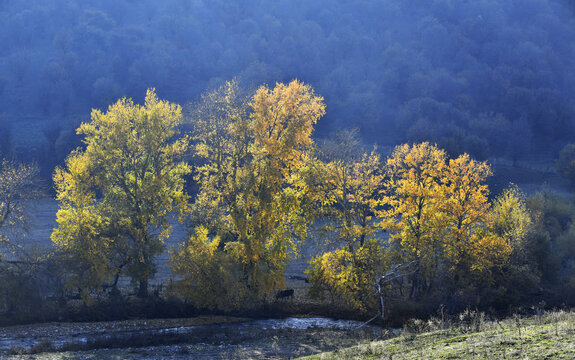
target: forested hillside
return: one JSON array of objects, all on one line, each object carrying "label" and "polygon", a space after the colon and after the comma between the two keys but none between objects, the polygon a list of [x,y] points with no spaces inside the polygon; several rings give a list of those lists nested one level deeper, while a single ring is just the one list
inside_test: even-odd
[{"label": "forested hillside", "polygon": [[[572,4],[565,0],[452,1],[448,0],[399,2],[395,1],[261,1],[124,1],[23,1],[3,0],[0,5],[0,110],[4,139],[14,133],[20,118],[35,118],[54,133],[37,139],[48,149],[68,130],[78,125],[62,121],[79,115],[85,118],[91,108],[104,108],[120,97],[127,96],[140,101],[147,88],[156,87],[160,96],[181,104],[195,99],[202,92],[236,76],[247,85],[272,84],[297,78],[313,86],[325,98],[328,114],[319,122],[317,136],[326,136],[336,129],[358,127],[365,142],[394,145],[407,141],[433,141],[453,155],[467,152],[480,159],[497,155],[522,160],[542,151],[551,158],[575,135],[573,96],[575,92],[575,27]],[[9,152],[6,140],[0,151]],[[62,125],[54,130],[54,122]],[[56,162],[63,163],[61,154]]]}]

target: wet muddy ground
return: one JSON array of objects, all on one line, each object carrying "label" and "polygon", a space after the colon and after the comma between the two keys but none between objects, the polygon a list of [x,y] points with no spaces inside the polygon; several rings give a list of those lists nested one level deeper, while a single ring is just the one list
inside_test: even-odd
[{"label": "wet muddy ground", "polygon": [[[318,318],[301,318],[253,320],[239,318],[210,316],[187,319],[163,320],[140,320],[84,323],[53,323],[0,327],[0,359],[188,359],[193,358],[218,359],[246,359],[291,358],[358,344],[380,337],[381,329],[374,327],[365,327],[360,330],[355,330],[362,322],[349,322]],[[28,249],[42,250],[52,247],[49,237],[55,222],[57,204],[54,200],[42,199],[31,205],[31,217],[30,232],[16,242]],[[306,245],[301,250],[303,256],[293,259],[286,272],[286,288],[295,289],[294,297],[279,304],[288,313],[294,313],[293,306],[317,302],[306,297],[309,286],[304,280],[307,262],[314,252],[314,246]],[[187,231],[184,225],[174,223],[174,231],[166,246],[166,250],[158,259],[158,271],[150,286],[165,285],[171,274],[167,259],[168,250],[185,239]],[[130,292],[129,279],[123,279],[126,283],[124,289],[126,293]]]},{"label": "wet muddy ground", "polygon": [[380,328],[373,326],[361,326],[362,322],[319,318],[297,318],[252,320],[228,317],[199,317],[190,319],[121,321],[93,323],[54,323],[0,328],[0,358],[5,359],[188,359],[192,358],[217,359],[275,359],[292,358],[359,344],[381,338],[382,332]]}]

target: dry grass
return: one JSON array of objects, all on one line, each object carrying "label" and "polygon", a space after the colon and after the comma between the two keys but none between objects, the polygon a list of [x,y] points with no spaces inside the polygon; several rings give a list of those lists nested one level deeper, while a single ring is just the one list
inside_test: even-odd
[{"label": "dry grass", "polygon": [[415,328],[403,330],[401,335],[395,338],[311,356],[307,359],[458,359],[575,359],[575,312],[553,311],[544,314],[541,318],[533,317],[525,318],[515,316],[504,321],[487,321],[480,313],[468,314],[462,314],[460,323],[446,330],[438,329],[437,322],[419,322],[421,332],[414,332]]}]

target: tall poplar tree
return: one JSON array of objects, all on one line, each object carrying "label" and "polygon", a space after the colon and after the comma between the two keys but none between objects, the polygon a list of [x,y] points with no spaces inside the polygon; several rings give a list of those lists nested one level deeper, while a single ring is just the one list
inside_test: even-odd
[{"label": "tall poplar tree", "polygon": [[[285,285],[284,268],[291,249],[296,250],[297,242],[306,237],[307,221],[305,214],[305,186],[300,175],[305,168],[313,142],[311,136],[315,124],[325,111],[324,99],[314,94],[312,87],[295,80],[286,85],[278,83],[272,90],[262,85],[247,104],[238,93],[239,89],[233,81],[205,96],[197,111],[204,112],[202,121],[196,123],[196,154],[204,163],[198,167],[196,177],[201,188],[194,205],[198,225],[195,235],[171,256],[175,274],[183,280],[174,283],[180,294],[189,294],[197,305],[224,307],[232,302],[222,301],[221,289],[228,284],[235,284],[223,298],[234,299],[243,295],[258,298]],[[192,265],[202,262],[226,264],[224,274],[215,278]],[[205,299],[217,299],[219,306]],[[222,277],[231,277],[237,281],[227,281]],[[217,272],[222,273],[223,266],[219,266]]]},{"label": "tall poplar tree", "polygon": [[126,275],[139,284],[138,295],[147,296],[148,280],[154,275],[156,268],[155,259],[164,249],[164,241],[172,231],[168,220],[174,211],[183,215],[187,208],[188,197],[184,191],[184,176],[192,170],[182,159],[188,145],[187,137],[178,137],[178,128],[182,119],[180,106],[158,99],[153,88],[147,92],[144,106],[137,105],[130,99],[122,99],[109,107],[107,112],[92,110],[91,122],[82,124],[77,132],[84,135],[85,150],[78,149],[67,158],[65,169],[58,168],[54,176],[60,208],[57,214],[58,227],[52,233],[52,240],[69,253],[79,266],[72,285],[82,287],[98,287],[104,281],[114,280],[114,286],[120,275]]}]

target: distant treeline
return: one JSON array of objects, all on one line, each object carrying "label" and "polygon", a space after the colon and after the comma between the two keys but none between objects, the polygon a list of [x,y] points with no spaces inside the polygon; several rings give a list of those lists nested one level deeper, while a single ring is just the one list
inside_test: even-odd
[{"label": "distant treeline", "polygon": [[[41,0],[20,1],[4,0],[0,2],[0,110],[4,120],[0,150],[6,153],[7,135],[21,116],[56,119],[88,114],[92,107],[103,109],[123,95],[140,101],[147,88],[156,87],[159,95],[177,103],[185,103],[194,99],[202,92],[236,76],[246,85],[287,81],[296,77],[310,84],[325,98],[328,114],[318,125],[317,135],[326,136],[336,129],[358,127],[365,142],[391,145],[407,142],[432,141],[452,155],[467,152],[480,160],[490,156],[506,156],[515,160],[543,151],[553,158],[575,133],[573,94],[575,90],[575,25],[572,5],[563,0],[452,1],[448,0],[398,2],[390,0],[375,1],[317,0],[240,1],[210,0],[185,1]],[[64,136],[66,128],[53,136]],[[49,144],[49,138],[37,140]]]}]

